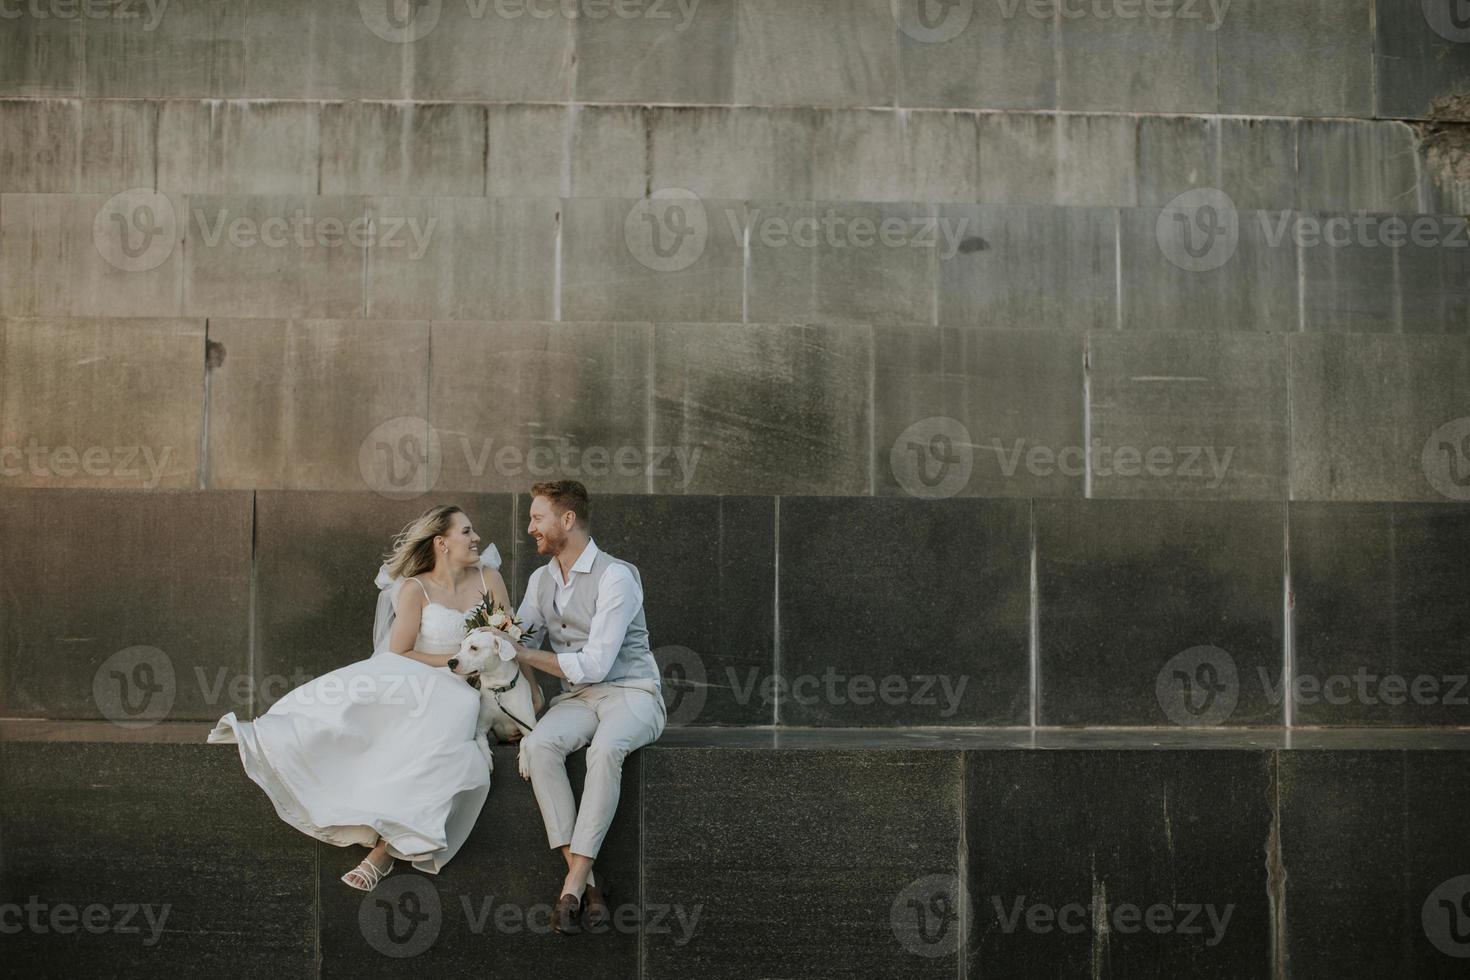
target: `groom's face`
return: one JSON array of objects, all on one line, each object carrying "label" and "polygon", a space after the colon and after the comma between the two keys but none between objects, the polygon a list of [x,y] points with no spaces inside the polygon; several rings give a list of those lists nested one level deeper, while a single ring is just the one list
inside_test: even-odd
[{"label": "groom's face", "polygon": [[557,555],[567,540],[567,526],[575,517],[570,511],[559,514],[550,500],[543,496],[535,496],[530,507],[527,533],[536,541],[538,555]]}]

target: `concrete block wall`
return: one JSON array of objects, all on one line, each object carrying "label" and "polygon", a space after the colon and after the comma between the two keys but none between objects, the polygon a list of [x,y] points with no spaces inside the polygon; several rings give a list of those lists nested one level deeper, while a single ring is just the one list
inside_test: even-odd
[{"label": "concrete block wall", "polygon": [[[577,473],[599,492],[874,495],[913,492],[900,464],[918,426],[945,425],[972,466],[965,481],[939,456],[924,459],[968,495],[1464,502],[1470,236],[1465,229],[1470,43],[1446,9],[1390,0],[1097,3],[702,0],[685,4],[435,0],[417,4],[176,2],[103,13],[31,5],[0,23],[0,317],[4,338],[1,486],[381,490],[359,460],[382,457],[442,493],[520,490],[522,476],[495,470],[493,448],[700,453],[689,479],[642,471]],[[1027,465],[1004,475],[997,445],[1059,453],[1095,440],[1138,448],[1205,446],[1232,457],[1224,479],[1115,474],[1090,456],[1078,474]],[[125,445],[168,459],[144,480],[71,460]],[[411,423],[423,433],[424,452],[394,460],[384,429]]]}]

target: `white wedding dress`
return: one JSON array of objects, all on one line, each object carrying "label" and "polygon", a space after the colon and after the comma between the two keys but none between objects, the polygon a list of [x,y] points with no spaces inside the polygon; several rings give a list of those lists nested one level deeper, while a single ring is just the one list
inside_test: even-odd
[{"label": "white wedding dress", "polygon": [[[233,711],[222,718],[208,737],[208,743],[237,743],[246,774],[264,789],[281,819],[313,837],[340,846],[374,844],[380,836],[387,840],[389,855],[435,875],[455,855],[475,825],[491,784],[486,757],[475,741],[480,694],[446,668],[435,668],[387,650],[393,603],[404,582],[389,578],[385,567],[378,575],[380,594],[373,656],[323,675],[291,691],[254,721],[239,721]],[[424,609],[414,650],[440,654],[457,651],[465,634],[465,612],[430,602]],[[499,567],[499,555],[491,544],[481,558],[480,566]]]}]

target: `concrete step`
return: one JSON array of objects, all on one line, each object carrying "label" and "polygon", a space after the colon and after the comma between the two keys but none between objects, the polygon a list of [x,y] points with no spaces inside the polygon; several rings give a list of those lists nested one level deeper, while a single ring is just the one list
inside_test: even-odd
[{"label": "concrete step", "polygon": [[1457,977],[1466,951],[1456,905],[1466,893],[1470,850],[1460,829],[1470,732],[1080,732],[772,731],[678,730],[628,760],[618,816],[600,861],[622,910],[608,934],[564,938],[548,931],[546,918],[560,878],[528,786],[514,775],[514,749],[499,747],[491,794],[472,839],[438,877],[399,870],[367,898],[336,880],[357,858],[287,828],[242,771],[234,748],[199,744],[206,726],[161,725],[144,741],[96,741],[97,727],[10,721],[0,728],[0,949],[18,976],[196,976],[535,975],[547,965],[622,977],[932,977],[975,976],[1280,977],[1391,976]]}]

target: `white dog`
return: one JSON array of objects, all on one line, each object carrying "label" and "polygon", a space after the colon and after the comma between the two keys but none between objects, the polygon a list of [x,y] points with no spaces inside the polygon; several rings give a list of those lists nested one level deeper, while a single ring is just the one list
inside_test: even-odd
[{"label": "white dog", "polygon": [[[462,642],[458,654],[447,662],[451,671],[466,678],[472,686],[478,686],[481,700],[477,725],[477,743],[493,771],[493,761],[488,734],[493,731],[498,741],[507,742],[530,733],[535,723],[535,710],[531,684],[521,673],[513,646],[491,630],[482,628],[471,631]],[[529,778],[525,756],[521,753],[518,767],[523,778]]]}]

